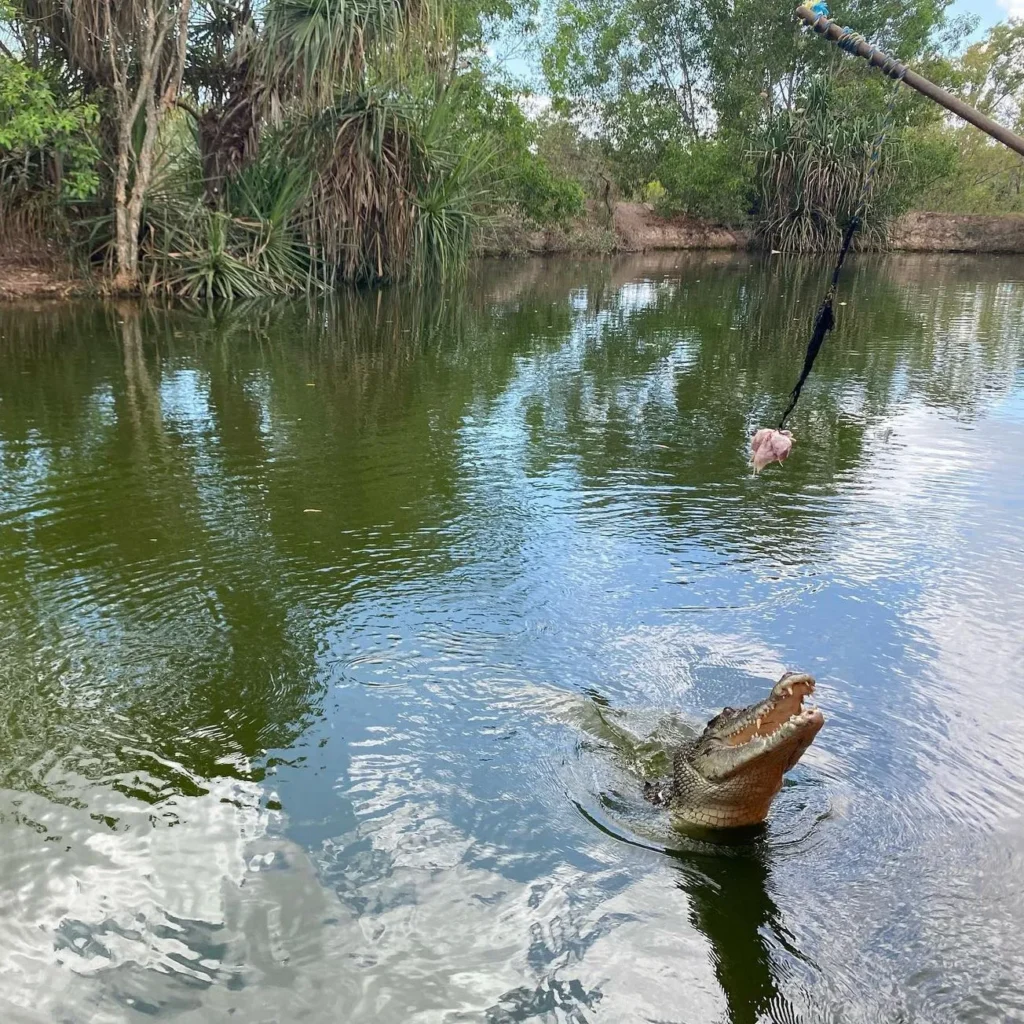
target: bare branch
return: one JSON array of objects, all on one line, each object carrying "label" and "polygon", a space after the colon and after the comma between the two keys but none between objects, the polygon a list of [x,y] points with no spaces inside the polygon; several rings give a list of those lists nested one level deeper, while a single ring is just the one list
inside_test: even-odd
[{"label": "bare branch", "polygon": [[189,101],[179,96],[174,100],[174,105],[180,109],[186,111],[197,123],[201,116],[197,108]]},{"label": "bare branch", "polygon": [[180,87],[184,72],[187,56],[187,45],[188,23],[191,4],[191,0],[182,0],[179,13],[178,28],[177,48],[175,61],[168,70],[168,75],[161,102],[165,110],[173,105]]}]

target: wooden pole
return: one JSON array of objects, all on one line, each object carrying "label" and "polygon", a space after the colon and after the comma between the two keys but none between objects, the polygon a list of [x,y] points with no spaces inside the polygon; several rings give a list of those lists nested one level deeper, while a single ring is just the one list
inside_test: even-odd
[{"label": "wooden pole", "polygon": [[[1024,139],[910,69],[864,41],[860,39],[855,45],[855,53],[893,79],[900,80],[1024,157]],[[801,20],[830,41],[837,42],[844,36],[844,30],[833,21],[822,15],[816,15],[807,5],[800,5],[795,12]]]}]

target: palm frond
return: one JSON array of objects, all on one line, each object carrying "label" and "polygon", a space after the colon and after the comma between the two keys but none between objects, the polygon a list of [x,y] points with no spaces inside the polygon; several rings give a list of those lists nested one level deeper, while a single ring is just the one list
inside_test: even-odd
[{"label": "palm frond", "polygon": [[361,80],[365,70],[367,50],[398,34],[403,14],[402,5],[396,0],[272,0],[268,3],[260,53],[261,77],[274,85],[280,95],[301,96],[315,108],[331,103],[339,92],[345,93]]},{"label": "palm frond", "polygon": [[[846,225],[859,207],[872,149],[886,118],[881,111],[860,112],[836,101],[832,82],[825,75],[811,80],[799,108],[781,113],[767,126],[753,153],[758,169],[759,212],[755,230],[767,248],[797,252],[819,252],[838,248]],[[877,169],[860,233],[861,243],[879,247],[885,243],[892,184],[902,160],[902,143],[898,133],[886,142]]]}]

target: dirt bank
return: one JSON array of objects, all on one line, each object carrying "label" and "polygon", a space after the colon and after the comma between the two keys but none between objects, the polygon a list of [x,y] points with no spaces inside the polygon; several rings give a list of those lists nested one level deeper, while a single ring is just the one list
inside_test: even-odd
[{"label": "dirt bank", "polygon": [[[603,206],[593,204],[584,219],[566,229],[532,230],[506,219],[477,240],[476,255],[491,257],[539,254],[625,253],[686,250],[737,251],[751,248],[750,231],[685,217],[667,219],[658,216],[645,204],[620,202],[610,218]],[[891,233],[891,249],[898,252],[1024,254],[1024,215],[984,216],[913,212],[897,220]],[[78,278],[54,257],[12,249],[0,255],[0,301],[55,299],[97,293],[97,282]]]},{"label": "dirt bank", "polygon": [[623,250],[627,251],[700,249],[704,250],[749,248],[751,235],[744,229],[736,229],[684,216],[668,219],[657,216],[647,205],[636,203],[618,203],[615,210],[614,226]]},{"label": "dirt bank", "polygon": [[1024,215],[963,215],[919,212],[905,215],[893,225],[891,247],[900,251],[934,252],[1009,253],[1024,253]]},{"label": "dirt bank", "polygon": [[60,299],[89,292],[90,283],[76,276],[70,268],[63,266],[53,254],[13,242],[6,244],[0,254],[0,301],[16,301],[30,299]]},{"label": "dirt bank", "polygon": [[658,216],[646,204],[621,202],[615,205],[612,218],[600,204],[592,204],[585,218],[569,227],[543,230],[530,230],[511,220],[501,222],[485,236],[478,239],[476,249],[478,255],[494,257],[528,254],[636,252],[655,250],[735,250],[750,247],[749,232],[687,217],[666,219]]},{"label": "dirt bank", "polygon": [[[567,230],[529,231],[511,224],[500,226],[491,238],[482,241],[478,248],[481,255],[500,256],[521,253],[536,254],[597,251],[704,250],[737,250],[751,247],[750,231],[684,217],[668,219],[659,217],[645,203],[617,203],[611,223],[603,210],[592,210],[584,222]],[[1024,254],[1024,215],[965,215],[934,213],[911,213],[896,220],[891,235],[891,248],[896,251],[931,252],[1011,253]]]}]

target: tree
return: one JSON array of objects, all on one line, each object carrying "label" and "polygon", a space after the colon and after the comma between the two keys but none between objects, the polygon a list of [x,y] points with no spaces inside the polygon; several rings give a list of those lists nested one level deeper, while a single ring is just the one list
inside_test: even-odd
[{"label": "tree", "polygon": [[[49,233],[50,224],[39,222],[38,214],[54,207],[68,200],[79,201],[92,196],[98,188],[96,130],[99,117],[98,107],[75,94],[61,96],[43,72],[10,55],[0,54],[0,231],[24,234],[36,229],[40,233]],[[45,196],[44,204],[31,202],[34,196]]]},{"label": "tree", "polygon": [[[113,99],[117,129],[117,138],[113,198],[114,202],[116,275],[113,282],[115,289],[134,290],[138,287],[138,243],[141,212],[152,177],[154,153],[161,124],[178,99],[187,55],[187,36],[191,0],[134,0],[130,2],[102,0],[97,6],[99,16],[90,27],[105,43],[109,75],[88,43],[80,52],[95,63],[90,68],[99,80],[106,80]],[[144,125],[141,142],[136,147],[133,134],[141,113]]]},{"label": "tree", "polygon": [[[955,150],[956,158],[947,174],[931,184],[923,199],[929,208],[957,212],[1024,212],[1024,163],[1021,158],[971,126],[954,121],[943,132],[944,141]],[[989,116],[1020,131],[1024,125],[1024,21],[1013,20],[992,27],[983,40],[972,45],[951,67],[953,88],[970,104]]]},{"label": "tree", "polygon": [[[830,245],[855,201],[870,140],[877,135],[888,100],[883,80],[799,27],[790,5],[751,0],[562,0],[555,11],[542,63],[557,107],[603,143],[625,194],[657,193],[664,209],[725,220],[769,218],[763,234],[813,248]],[[842,17],[889,52],[924,69],[944,68],[938,57],[939,33],[951,29],[944,15],[948,0],[853,0]],[[897,113],[898,129],[938,116],[925,103],[902,98]],[[890,187],[896,176],[887,172],[876,195]]]},{"label": "tree", "polygon": [[177,102],[186,61],[191,0],[92,0],[74,4],[53,0],[23,1],[11,4],[7,15],[20,30],[20,42],[26,58],[32,65],[63,63],[66,75],[77,76],[87,96],[102,93],[109,98],[108,111],[112,133],[112,200],[115,235],[114,240],[115,288],[134,291],[138,283],[138,238],[142,208],[152,179],[154,155],[161,125]]}]

